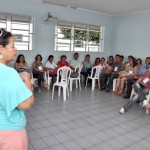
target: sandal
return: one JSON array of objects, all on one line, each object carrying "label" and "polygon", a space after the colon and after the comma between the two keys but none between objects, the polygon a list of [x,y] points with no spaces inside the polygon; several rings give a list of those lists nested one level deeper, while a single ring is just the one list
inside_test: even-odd
[{"label": "sandal", "polygon": [[118,95],[123,95],[123,91],[122,90],[118,92]]}]

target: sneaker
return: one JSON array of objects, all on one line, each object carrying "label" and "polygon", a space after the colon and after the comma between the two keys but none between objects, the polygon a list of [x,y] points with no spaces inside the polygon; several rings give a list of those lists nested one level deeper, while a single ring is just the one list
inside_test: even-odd
[{"label": "sneaker", "polygon": [[144,100],[143,103],[142,107],[143,107],[149,103],[147,100]]},{"label": "sneaker", "polygon": [[119,113],[124,114],[125,110],[123,107],[119,110]]},{"label": "sneaker", "polygon": [[129,99],[130,97],[131,96],[126,94],[124,95],[123,96],[124,99]]}]

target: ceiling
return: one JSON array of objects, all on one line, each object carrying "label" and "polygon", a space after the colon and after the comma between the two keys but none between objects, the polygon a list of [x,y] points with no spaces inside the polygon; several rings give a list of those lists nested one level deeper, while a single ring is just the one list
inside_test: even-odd
[{"label": "ceiling", "polygon": [[[68,7],[71,7],[79,9],[83,9],[92,11],[96,11],[107,14],[114,15],[120,15],[133,13],[137,13],[137,12],[150,10],[150,0],[44,0],[44,2],[47,2],[53,4],[60,5]],[[41,0],[35,0],[38,1],[43,1]]]}]

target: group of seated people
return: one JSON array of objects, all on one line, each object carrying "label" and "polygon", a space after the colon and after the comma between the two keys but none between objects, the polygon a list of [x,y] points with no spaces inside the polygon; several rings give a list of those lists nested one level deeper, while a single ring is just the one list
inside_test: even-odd
[{"label": "group of seated people", "polygon": [[[74,71],[82,65],[83,66],[81,72],[81,73],[84,77],[84,85],[86,82],[87,77],[91,74],[92,67],[99,66],[99,65],[103,67],[103,68],[100,74],[100,80],[101,84],[100,90],[106,90],[106,92],[109,92],[112,88],[114,78],[115,79],[117,79],[116,83],[116,87],[114,91],[111,91],[115,94],[119,95],[123,95],[124,99],[130,98],[130,97],[132,89],[133,87],[136,93],[137,93],[131,101],[130,101],[120,109],[120,113],[123,113],[129,109],[134,103],[138,101],[142,101],[142,102],[147,98],[145,97],[148,93],[150,88],[150,57],[145,58],[145,64],[142,64],[142,60],[139,58],[137,59],[132,56],[128,56],[128,61],[124,63],[124,56],[118,54],[113,57],[114,56],[109,56],[109,58],[107,62],[106,62],[104,57],[99,58],[99,57],[96,58],[94,64],[91,63],[89,54],[86,55],[84,61],[82,62],[79,61],[79,55],[78,53],[74,53],[73,59],[69,62],[65,59],[67,59],[66,55],[62,55],[60,61],[57,62],[57,65],[54,61],[54,56],[52,55],[49,56],[47,61],[45,65],[43,65],[42,60],[42,56],[39,54],[35,57],[35,61],[33,62],[32,67],[33,77],[38,79],[38,91],[40,94],[41,90],[41,88],[42,82],[46,88],[47,84],[44,78],[44,72],[48,70],[49,70],[49,75],[52,79],[52,85],[55,83],[57,74],[57,69],[62,67],[65,66],[69,67]],[[14,67],[19,73],[29,72],[29,68],[25,60],[25,59],[24,55],[20,54],[17,59],[15,64]],[[149,108],[150,106],[150,105],[145,103],[145,107]],[[126,85],[126,91],[125,88],[125,83]]]}]

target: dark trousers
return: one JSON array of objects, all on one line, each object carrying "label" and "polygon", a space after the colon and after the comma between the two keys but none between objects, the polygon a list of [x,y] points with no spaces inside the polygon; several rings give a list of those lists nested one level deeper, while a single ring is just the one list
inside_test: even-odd
[{"label": "dark trousers", "polygon": [[100,83],[101,87],[106,87],[107,81],[108,79],[111,75],[112,74],[102,73],[101,72],[100,79],[101,85]]},{"label": "dark trousers", "polygon": [[132,86],[137,80],[138,79],[130,78],[128,80],[127,78],[126,90],[125,94],[129,96],[131,95],[132,87]]},{"label": "dark trousers", "polygon": [[119,76],[116,74],[111,74],[110,78],[107,85],[106,84],[106,88],[110,90],[112,88],[113,80]]},{"label": "dark trousers", "polygon": [[88,73],[86,72],[81,72],[82,76],[83,74],[84,80],[84,84],[86,84],[87,76],[88,78]]},{"label": "dark trousers", "polygon": [[134,90],[137,94],[133,97],[134,98],[129,101],[128,100],[128,104],[127,102],[123,107],[125,110],[126,112],[130,107],[134,106],[132,105],[134,104],[138,101],[140,100],[140,102],[143,102],[146,98],[147,93],[148,95],[149,90],[147,89],[142,85],[138,83],[135,83],[134,88]]},{"label": "dark trousers", "polygon": [[49,74],[49,75],[52,79],[52,86],[56,81],[56,79],[57,75],[55,74]]},{"label": "dark trousers", "polygon": [[38,86],[41,87],[41,83],[44,82],[44,73],[42,72],[33,72],[33,78],[37,78],[38,80]]}]

